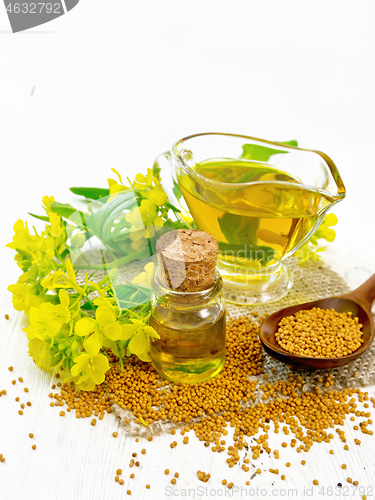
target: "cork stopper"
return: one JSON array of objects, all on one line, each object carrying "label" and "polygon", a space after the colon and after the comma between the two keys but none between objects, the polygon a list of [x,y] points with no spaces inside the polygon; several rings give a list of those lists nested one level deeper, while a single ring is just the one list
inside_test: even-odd
[{"label": "cork stopper", "polygon": [[210,288],[213,284],[215,276],[217,255],[218,251],[218,244],[215,238],[207,233],[201,231],[185,229],[177,229],[169,232],[161,236],[157,241],[156,246],[160,275],[160,280],[163,286],[181,292],[197,292]]}]

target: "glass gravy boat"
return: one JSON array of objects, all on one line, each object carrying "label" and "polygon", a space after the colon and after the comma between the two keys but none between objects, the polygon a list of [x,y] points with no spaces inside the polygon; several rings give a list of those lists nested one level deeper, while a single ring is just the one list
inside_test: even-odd
[{"label": "glass gravy boat", "polygon": [[219,243],[218,268],[224,281],[224,295],[227,301],[239,304],[257,304],[275,301],[284,296],[292,286],[292,278],[283,261],[303,245],[315,232],[329,209],[345,197],[346,191],[337,168],[330,158],[322,152],[303,149],[288,144],[274,142],[241,135],[221,133],[202,133],[183,138],[172,146],[171,150],[157,157],[156,164],[161,170],[162,183],[171,201],[179,207],[185,220],[189,224],[213,235]]}]

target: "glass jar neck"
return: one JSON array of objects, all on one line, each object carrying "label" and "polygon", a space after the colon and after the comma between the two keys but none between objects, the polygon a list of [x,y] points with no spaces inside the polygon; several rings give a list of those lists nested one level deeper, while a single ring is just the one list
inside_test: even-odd
[{"label": "glass jar neck", "polygon": [[159,268],[156,269],[152,285],[157,298],[164,296],[168,301],[179,303],[194,304],[205,303],[221,292],[222,286],[222,279],[218,271],[216,270],[213,284],[210,288],[196,292],[182,292],[174,290],[164,286],[160,281],[160,277]]}]

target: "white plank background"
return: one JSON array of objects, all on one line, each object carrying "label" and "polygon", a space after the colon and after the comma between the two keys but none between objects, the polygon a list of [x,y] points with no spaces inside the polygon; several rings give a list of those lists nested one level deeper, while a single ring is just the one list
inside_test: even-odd
[{"label": "white plank background", "polygon": [[[169,499],[169,478],[162,473],[165,468],[181,473],[173,496],[182,496],[184,488],[195,488],[196,498],[220,498],[221,478],[245,486],[245,472],[226,468],[225,455],[214,454],[191,437],[188,447],[181,444],[170,450],[171,435],[158,437],[152,443],[136,442],[119,427],[112,414],[92,428],[89,419],[77,421],[71,413],[60,419],[57,409],[48,406],[52,374],[37,368],[27,354],[27,340],[22,328],[28,324],[23,315],[12,310],[10,293],[5,288],[19,277],[12,251],[3,246],[12,239],[12,224],[29,212],[39,213],[42,195],[54,195],[58,201],[73,201],[67,189],[74,185],[105,186],[111,166],[130,176],[152,165],[153,159],[178,139],[190,133],[205,131],[231,131],[277,140],[298,139],[303,147],[321,149],[335,160],[348,190],[347,199],[334,209],[339,218],[337,238],[326,253],[325,260],[355,288],[375,271],[375,236],[373,225],[375,173],[373,149],[375,126],[373,3],[367,1],[349,2],[268,2],[261,5],[251,2],[180,3],[164,1],[157,7],[148,1],[128,9],[117,0],[111,5],[121,14],[104,23],[99,0],[92,0],[90,19],[86,18],[83,2],[65,18],[50,24],[57,33],[2,37],[0,96],[0,257],[3,264],[0,280],[0,388],[9,392],[0,399],[0,451],[7,459],[0,467],[0,499],[101,499],[124,496],[129,486],[135,499]],[[270,435],[270,446],[281,450],[281,460],[264,459],[261,470],[272,467],[286,470],[287,481],[265,472],[251,483],[260,490],[252,498],[274,498],[273,486],[282,497],[282,488],[298,488],[298,498],[304,498],[304,488],[310,488],[315,477],[323,487],[334,486],[349,474],[367,488],[375,487],[375,438],[361,434],[362,445],[344,453],[338,439],[328,445],[315,445],[306,456],[281,447],[282,435]],[[131,453],[145,447],[147,451],[138,470],[127,468]],[[14,397],[33,402],[21,418]],[[212,473],[210,483],[200,483],[195,476],[198,469]],[[123,468],[125,484],[122,488],[113,481],[116,468]],[[26,398],[22,384],[11,385],[11,380],[22,376],[30,392]],[[347,498],[361,498],[358,492],[351,486]],[[358,436],[346,425],[348,441]],[[316,487],[312,498],[324,498]],[[345,474],[339,467],[342,462],[349,464]],[[210,488],[199,495],[198,485]],[[303,457],[308,461],[305,468],[298,464]],[[117,440],[110,436],[114,430],[120,431]],[[249,496],[238,491],[233,498]],[[136,472],[136,479],[128,479],[130,472]],[[282,467],[289,459],[293,468]],[[28,438],[29,431],[36,435],[33,441]],[[6,369],[10,364],[16,369],[11,373]],[[336,451],[334,457],[328,454],[331,447]],[[375,396],[374,386],[367,391]],[[38,450],[30,449],[34,441]]]}]

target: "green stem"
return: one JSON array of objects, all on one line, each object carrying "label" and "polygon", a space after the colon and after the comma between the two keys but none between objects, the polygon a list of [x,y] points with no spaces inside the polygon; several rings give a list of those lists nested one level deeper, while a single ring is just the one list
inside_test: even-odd
[{"label": "green stem", "polygon": [[133,311],[134,310],[128,309],[123,309],[122,312],[125,312],[129,314],[133,314],[136,318],[137,319],[141,320],[142,322],[142,317]]},{"label": "green stem", "polygon": [[100,287],[109,280],[109,275],[107,274],[101,281],[96,284]]},{"label": "green stem", "polygon": [[110,245],[105,244],[105,245],[107,249],[110,253],[114,260],[115,258],[116,260],[116,257],[109,246]]},{"label": "green stem", "polygon": [[90,264],[82,252],[79,250],[80,257],[82,257],[85,262],[89,265],[90,265]]},{"label": "green stem", "polygon": [[[106,269],[110,269],[116,267],[127,264],[132,261],[137,260],[148,257],[150,253],[148,248],[141,250],[132,254],[121,258],[114,261],[110,263],[106,264]],[[79,265],[73,267],[77,270],[81,270],[90,269],[103,270],[103,265],[93,265],[87,266]]]},{"label": "green stem", "polygon": [[118,355],[120,362],[122,370],[124,369],[123,364],[121,353],[121,350],[118,342],[116,342],[118,353]]}]

